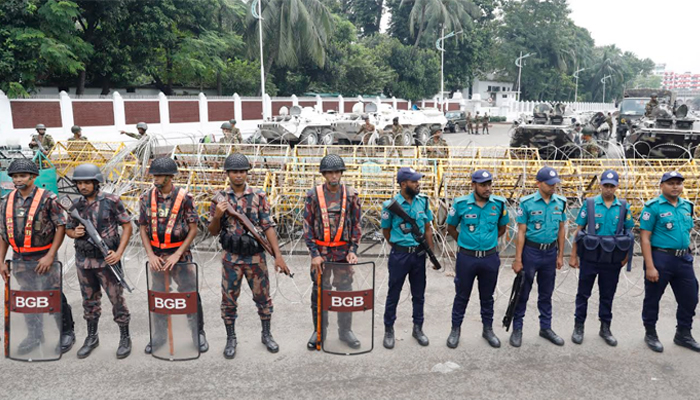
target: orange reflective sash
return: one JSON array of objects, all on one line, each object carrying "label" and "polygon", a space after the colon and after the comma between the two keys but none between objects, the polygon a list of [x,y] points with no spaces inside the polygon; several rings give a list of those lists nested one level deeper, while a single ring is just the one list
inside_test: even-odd
[{"label": "orange reflective sash", "polygon": [[163,244],[159,241],[158,233],[157,197],[156,190],[155,187],[152,191],[151,200],[151,225],[152,235],[151,246],[160,249],[168,249],[180,247],[185,242],[183,241],[171,243],[171,235],[174,228],[178,213],[186,193],[184,189],[179,190],[174,204],[171,211],[166,227],[165,235]]},{"label": "orange reflective sash", "polygon": [[333,241],[331,239],[329,218],[323,189],[323,185],[318,185],[316,188],[322,220],[324,233],[324,240],[315,240],[317,245],[327,247],[337,247],[345,245],[348,242],[341,241],[345,221],[347,201],[347,192],[345,186],[341,187],[342,195],[343,195],[341,203],[341,214],[338,228]]},{"label": "orange reflective sash", "polygon": [[19,247],[16,243],[14,232],[14,205],[16,190],[12,191],[8,197],[8,200],[6,210],[6,224],[8,239],[11,246],[16,253],[31,253],[45,251],[50,249],[52,244],[40,247],[31,247],[32,239],[34,216],[39,206],[45,190],[37,187],[37,190],[32,201],[29,212],[26,216],[26,220],[24,230],[24,242],[22,247]]}]

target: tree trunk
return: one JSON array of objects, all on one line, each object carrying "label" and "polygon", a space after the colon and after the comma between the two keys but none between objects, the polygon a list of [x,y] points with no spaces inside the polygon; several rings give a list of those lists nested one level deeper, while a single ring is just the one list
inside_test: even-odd
[{"label": "tree trunk", "polygon": [[420,42],[420,40],[424,32],[425,9],[425,5],[421,11],[421,16],[419,24],[419,31],[417,35],[416,40],[414,44],[414,48],[418,46]]},{"label": "tree trunk", "polygon": [[216,79],[217,89],[217,95],[219,96],[223,96],[223,89],[221,73],[220,71],[217,71]]},{"label": "tree trunk", "polygon": [[86,72],[87,71],[83,70],[79,73],[78,79],[77,86],[75,94],[78,95],[83,95],[84,93],[86,78]]},{"label": "tree trunk", "polygon": [[109,94],[110,92],[110,79],[108,75],[104,75],[102,79],[102,88],[101,95],[105,96]]}]

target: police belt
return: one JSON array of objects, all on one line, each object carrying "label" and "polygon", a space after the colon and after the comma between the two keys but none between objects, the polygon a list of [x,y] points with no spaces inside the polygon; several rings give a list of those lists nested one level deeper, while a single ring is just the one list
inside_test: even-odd
[{"label": "police belt", "polygon": [[653,252],[654,251],[658,251],[664,253],[669,254],[676,257],[683,257],[689,253],[690,253],[690,249],[672,249],[666,248],[652,247]]},{"label": "police belt", "polygon": [[548,250],[552,248],[557,246],[557,241],[547,244],[539,243],[526,239],[525,241],[525,245],[541,250]]},{"label": "police belt", "polygon": [[497,247],[491,248],[493,249],[483,251],[479,250],[471,250],[461,247],[459,249],[459,253],[472,257],[479,258],[484,258],[492,255],[497,253],[498,252]]},{"label": "police belt", "polygon": [[421,246],[413,246],[409,247],[397,245],[398,244],[392,244],[392,249],[397,252],[400,253],[408,253],[410,254],[415,253],[419,253],[423,251],[420,247]]}]

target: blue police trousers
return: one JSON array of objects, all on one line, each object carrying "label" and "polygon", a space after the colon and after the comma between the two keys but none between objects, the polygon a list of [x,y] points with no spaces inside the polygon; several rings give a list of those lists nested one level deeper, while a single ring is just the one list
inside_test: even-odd
[{"label": "blue police trousers", "polygon": [[425,254],[419,256],[417,253],[400,253],[392,249],[389,257],[388,266],[389,274],[388,291],[384,316],[384,324],[388,326],[393,326],[396,316],[396,312],[402,288],[407,276],[410,284],[413,308],[413,320],[414,324],[422,325],[424,320],[424,310],[426,279],[426,269],[425,271],[426,258]]},{"label": "blue police trousers", "polygon": [[652,327],[656,325],[658,318],[660,300],[666,288],[670,284],[678,305],[676,316],[678,329],[691,329],[696,307],[698,303],[698,282],[694,272],[692,255],[688,254],[683,257],[679,257],[653,250],[652,255],[655,266],[659,273],[659,281],[651,282],[645,279],[645,295],[643,304],[642,317],[644,325]]},{"label": "blue police trousers", "polygon": [[523,322],[530,293],[536,274],[538,287],[538,299],[537,303],[539,311],[540,329],[550,329],[552,316],[552,296],[555,284],[556,274],[556,267],[557,247],[555,246],[547,250],[541,250],[525,245],[523,249],[522,256],[523,269],[525,273],[525,279],[520,297],[518,300],[515,310],[513,324],[513,330],[519,330],[523,328]]},{"label": "blue police trousers", "polygon": [[472,257],[458,252],[456,264],[456,273],[454,281],[456,294],[454,300],[452,312],[452,327],[456,328],[461,326],[470,297],[475,279],[478,279],[478,284],[481,312],[482,324],[486,327],[492,327],[494,311],[493,309],[494,303],[493,295],[497,282],[498,275],[501,262],[498,253],[493,254],[487,257],[481,258]]},{"label": "blue police trousers", "polygon": [[605,263],[594,263],[581,260],[579,274],[578,289],[575,304],[575,322],[584,323],[587,317],[588,299],[590,298],[595,281],[597,276],[600,297],[599,312],[599,318],[601,322],[611,323],[612,317],[612,304],[619,280],[620,273],[622,266],[620,263],[609,264]]}]

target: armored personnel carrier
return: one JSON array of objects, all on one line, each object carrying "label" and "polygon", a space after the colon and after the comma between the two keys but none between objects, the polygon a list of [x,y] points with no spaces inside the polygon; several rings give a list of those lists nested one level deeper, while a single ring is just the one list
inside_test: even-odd
[{"label": "armored personnel carrier", "polygon": [[661,103],[652,109],[649,116],[644,116],[634,125],[630,128],[630,132],[624,141],[625,155],[629,158],[689,158],[700,143],[700,130],[695,129],[696,120],[688,111],[688,107],[684,104],[675,109],[672,105]]},{"label": "armored personnel carrier", "polygon": [[532,119],[526,116],[514,127],[511,133],[510,147],[526,147],[537,148],[541,159],[559,159],[578,158],[580,154],[580,147],[574,143],[574,138],[572,126],[564,123],[564,106],[560,104],[553,106],[548,103],[539,103],[534,108]]}]

